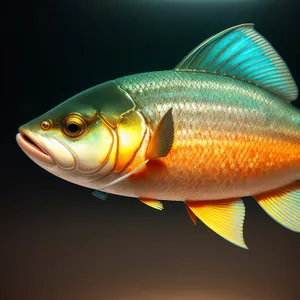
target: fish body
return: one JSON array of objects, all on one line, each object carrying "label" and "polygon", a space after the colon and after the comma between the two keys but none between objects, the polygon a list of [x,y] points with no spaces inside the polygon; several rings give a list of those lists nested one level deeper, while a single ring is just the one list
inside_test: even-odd
[{"label": "fish body", "polygon": [[96,190],[92,195],[104,200],[108,193],[139,198],[145,204],[159,210],[164,209],[161,200],[172,200],[183,201],[194,224],[199,219],[222,237],[243,248],[247,248],[243,236],[245,208],[241,197],[252,196],[273,219],[290,230],[300,233],[300,112],[289,103],[298,98],[298,89],[286,64],[269,42],[253,29],[253,24],[242,24],[223,31],[204,41],[184,58],[174,70],[154,72],[127,76],[106,82],[78,94],[37,118],[20,127],[17,142],[25,153],[42,168],[63,179]]},{"label": "fish body", "polygon": [[212,200],[253,195],[277,188],[293,182],[300,178],[300,119],[299,110],[276,96],[252,84],[224,76],[189,72],[164,71],[129,76],[116,80],[119,86],[129,94],[136,103],[149,123],[151,128],[155,128],[168,109],[172,108],[175,131],[175,137],[173,146],[169,154],[165,157],[160,159],[166,167],[166,172],[148,172],[147,180],[133,180],[129,178],[118,185],[110,187],[109,192],[124,194],[135,197],[147,197],[164,200]]}]

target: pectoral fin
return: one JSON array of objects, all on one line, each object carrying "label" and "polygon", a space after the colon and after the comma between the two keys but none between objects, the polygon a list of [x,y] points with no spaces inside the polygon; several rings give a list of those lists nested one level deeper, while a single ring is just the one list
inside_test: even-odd
[{"label": "pectoral fin", "polygon": [[157,126],[154,131],[147,150],[146,157],[148,159],[154,159],[162,157],[164,157],[168,154],[172,147],[174,140],[174,124],[172,114],[172,108],[170,108],[162,118]]},{"label": "pectoral fin", "polygon": [[164,157],[168,154],[172,147],[174,140],[174,125],[172,113],[172,108],[170,108],[163,117],[154,131],[153,135],[151,139],[147,150],[146,157],[145,161],[140,164],[134,169],[128,173],[117,179],[99,188],[100,191],[107,188],[122,181],[138,171],[147,164],[149,160]]},{"label": "pectoral fin", "polygon": [[152,199],[143,198],[139,198],[140,201],[145,204],[149,206],[158,210],[163,210],[163,205],[160,201]]},{"label": "pectoral fin", "polygon": [[98,198],[98,199],[105,200],[107,199],[108,193],[103,192],[95,190],[95,191],[92,192],[92,195]]},{"label": "pectoral fin", "polygon": [[245,214],[245,207],[241,199],[225,199],[227,200],[211,201],[187,201],[185,202],[189,209],[204,223],[210,228],[218,234],[227,240],[234,244],[243,248],[248,249],[244,241],[243,234],[243,226]]},{"label": "pectoral fin", "polygon": [[276,221],[283,226],[293,231],[300,233],[300,181],[293,184],[274,191],[269,192],[258,195],[254,197],[262,208]]}]

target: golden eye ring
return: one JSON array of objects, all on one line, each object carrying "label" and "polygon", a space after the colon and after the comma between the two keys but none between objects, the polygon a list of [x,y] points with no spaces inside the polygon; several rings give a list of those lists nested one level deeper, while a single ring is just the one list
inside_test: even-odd
[{"label": "golden eye ring", "polygon": [[49,130],[51,126],[51,122],[49,121],[43,121],[40,126],[41,126],[41,129],[45,131]]},{"label": "golden eye ring", "polygon": [[87,126],[86,122],[81,116],[77,115],[70,115],[63,121],[62,126],[62,130],[66,136],[73,138],[79,137],[82,133],[83,134],[87,128]]}]

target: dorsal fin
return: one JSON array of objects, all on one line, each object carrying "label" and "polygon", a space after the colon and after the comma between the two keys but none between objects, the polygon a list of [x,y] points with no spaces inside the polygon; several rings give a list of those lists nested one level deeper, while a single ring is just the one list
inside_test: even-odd
[{"label": "dorsal fin", "polygon": [[298,95],[298,90],[293,78],[286,64],[270,43],[261,35],[253,29],[254,24],[243,24],[229,28],[209,38],[189,53],[174,70],[178,71],[204,72],[232,77],[257,85],[290,102],[297,99]]}]

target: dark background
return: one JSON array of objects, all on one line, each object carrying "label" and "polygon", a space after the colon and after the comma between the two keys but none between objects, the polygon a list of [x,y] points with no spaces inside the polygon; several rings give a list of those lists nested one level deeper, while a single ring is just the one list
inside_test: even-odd
[{"label": "dark background", "polygon": [[16,145],[15,136],[20,125],[41,114],[74,94],[99,83],[122,76],[136,73],[173,68],[193,48],[209,36],[239,23],[254,22],[255,28],[271,42],[288,64],[296,81],[300,85],[299,7],[286,1],[215,0],[208,4],[203,1],[148,1],[144,0],[118,1],[83,0],[79,1],[41,1],[32,2],[26,1],[13,2],[12,14],[4,28],[13,41],[5,44],[8,53],[2,57],[3,65],[14,74],[8,97],[2,97],[1,192],[0,298],[4,300],[16,299],[45,300],[209,300],[223,299],[292,300],[300,299],[299,270],[300,236],[276,224],[251,198],[246,198],[245,240],[250,249],[246,251],[228,243],[200,222],[193,227],[182,203],[166,202],[164,212],[152,210],[135,199],[110,195],[106,202],[93,197],[90,190],[66,182],[49,174],[30,161]]}]

